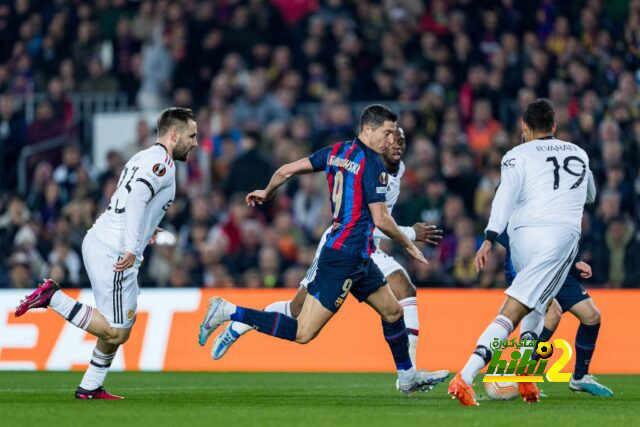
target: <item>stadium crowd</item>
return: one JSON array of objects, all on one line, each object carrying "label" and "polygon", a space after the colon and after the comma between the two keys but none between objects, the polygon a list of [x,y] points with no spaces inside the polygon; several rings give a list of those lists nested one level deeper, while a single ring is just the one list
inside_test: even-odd
[{"label": "stadium crowd", "polygon": [[[69,287],[89,287],[79,251],[84,234],[108,203],[124,163],[133,153],[154,143],[154,128],[141,120],[126,151],[109,153],[105,171],[94,168],[87,150],[70,136],[68,145],[31,161],[29,191],[17,194],[17,160],[23,148],[69,132],[76,114],[70,93],[124,92],[132,108],[156,111],[171,105],[192,107],[197,115],[200,148],[181,171],[176,199],[162,225],[171,232],[146,251],[140,277],[141,286],[296,287],[313,259],[318,239],[330,223],[325,176],[302,176],[282,191],[272,203],[258,210],[245,207],[245,192],[265,186],[274,168],[333,142],[353,137],[362,103],[381,102],[396,106],[407,137],[406,172],[394,215],[402,226],[424,221],[444,229],[444,239],[437,248],[425,247],[429,266],[416,265],[399,256],[417,286],[504,287],[502,269],[503,251],[496,250],[487,272],[477,275],[472,264],[499,180],[501,156],[521,140],[520,119],[524,106],[537,97],[548,97],[556,106],[557,138],[577,143],[589,153],[599,193],[596,203],[585,210],[580,256],[594,267],[589,286],[636,287],[640,284],[640,245],[638,235],[640,205],[640,0],[585,1],[363,0],[222,0],[218,1],[114,0],[17,0],[0,6],[0,287],[33,287],[40,278],[49,276]],[[37,92],[47,93],[29,124],[18,100]]]}]

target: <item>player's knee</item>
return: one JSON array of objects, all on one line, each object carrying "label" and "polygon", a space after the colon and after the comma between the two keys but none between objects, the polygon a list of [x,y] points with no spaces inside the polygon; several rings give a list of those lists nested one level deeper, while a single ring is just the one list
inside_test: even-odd
[{"label": "player's knee", "polygon": [[600,323],[601,321],[601,314],[598,308],[597,307],[593,307],[586,315],[582,316],[581,317],[580,321],[584,324],[589,325],[595,325]]},{"label": "player's knee", "polygon": [[111,328],[108,333],[108,335],[105,340],[108,344],[121,345],[126,343],[129,338],[130,334],[130,330],[127,329]]},{"label": "player's knee", "polygon": [[396,302],[393,306],[389,307],[389,309],[384,311],[381,315],[382,319],[383,320],[388,323],[394,323],[400,319],[403,315],[403,311],[402,306]]}]

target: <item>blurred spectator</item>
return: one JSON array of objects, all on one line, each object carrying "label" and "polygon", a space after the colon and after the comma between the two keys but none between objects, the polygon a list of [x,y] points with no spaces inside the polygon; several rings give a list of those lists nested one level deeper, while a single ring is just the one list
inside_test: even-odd
[{"label": "blurred spectator", "polygon": [[110,93],[117,92],[118,88],[118,82],[116,78],[110,75],[105,73],[104,66],[99,58],[90,58],[87,67],[88,72],[87,78],[80,83],[79,90],[81,92],[94,93]]},{"label": "blurred spectator", "polygon": [[624,287],[638,287],[640,282],[640,274],[637,267],[640,262],[640,245],[635,238],[636,227],[624,217],[616,217],[609,222],[605,238],[599,247],[595,250],[592,262],[594,282],[603,284],[607,287],[617,288]]},{"label": "blurred spectator", "polygon": [[226,197],[239,192],[249,192],[257,189],[266,187],[271,177],[273,168],[258,150],[258,136],[255,134],[245,134],[241,141],[241,149],[242,153],[232,162],[225,185],[224,189]]},{"label": "blurred spectator", "polygon": [[[397,111],[408,138],[403,189],[393,215],[403,224],[426,222],[446,229],[440,249],[426,248],[429,266],[401,260],[417,285],[503,287],[501,251],[492,254],[486,271],[476,276],[468,264],[473,247],[488,219],[504,153],[521,142],[521,114],[534,98],[548,96],[556,106],[557,137],[577,143],[588,152],[599,192],[597,202],[584,211],[581,255],[594,264],[594,284],[637,287],[638,279],[623,265],[633,259],[640,220],[640,59],[640,9],[637,2],[580,2],[575,4],[514,2],[338,0],[187,2],[109,0],[97,2],[21,2],[0,6],[0,252],[0,275],[3,286],[32,286],[34,278],[47,272],[70,284],[87,286],[83,270],[64,261],[48,262],[68,249],[60,246],[61,238],[78,257],[85,231],[107,206],[126,160],[155,141],[153,126],[141,120],[130,130],[122,153],[109,152],[105,168],[97,172],[92,165],[103,159],[91,159],[90,115],[115,108],[108,101],[118,92],[129,100],[125,110],[160,110],[170,104],[192,106],[197,115],[200,148],[178,172],[176,197],[162,224],[176,236],[170,256],[163,247],[151,249],[139,275],[143,286],[294,286],[311,262],[318,239],[331,221],[322,175],[300,177],[281,190],[273,202],[258,209],[247,209],[244,199],[248,190],[264,187],[275,168],[337,141],[353,139],[363,102],[384,102]],[[58,146],[27,157],[26,167],[19,163],[22,148],[64,135]],[[31,180],[21,197],[15,198],[18,170]],[[401,253],[395,244],[387,249]]]},{"label": "blurred spectator", "polygon": [[15,110],[13,97],[8,95],[1,95],[0,101],[0,190],[8,190],[16,188],[17,184],[17,173],[18,161],[21,148],[25,142],[26,130],[26,126],[23,115]]}]

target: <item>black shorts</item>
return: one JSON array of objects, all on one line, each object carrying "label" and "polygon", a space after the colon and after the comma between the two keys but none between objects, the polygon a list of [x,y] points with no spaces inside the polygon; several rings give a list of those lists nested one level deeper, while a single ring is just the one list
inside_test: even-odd
[{"label": "black shorts", "polygon": [[308,293],[317,299],[326,308],[334,313],[341,307],[349,293],[353,294],[359,302],[363,302],[374,292],[387,283],[378,266],[369,258],[364,259],[324,246],[319,257],[317,270],[314,280],[308,284]]},{"label": "black shorts", "polygon": [[567,311],[576,304],[586,299],[590,298],[590,296],[586,290],[574,277],[569,274],[555,298],[560,304],[563,313]]}]

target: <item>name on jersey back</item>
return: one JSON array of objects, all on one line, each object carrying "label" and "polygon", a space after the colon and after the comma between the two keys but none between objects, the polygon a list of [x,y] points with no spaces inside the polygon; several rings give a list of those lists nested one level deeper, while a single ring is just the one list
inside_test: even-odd
[{"label": "name on jersey back", "polygon": [[540,152],[545,152],[543,151],[552,152],[550,151],[557,152],[574,151],[578,151],[577,147],[571,144],[564,144],[560,145],[542,145],[536,146],[536,150]]}]

